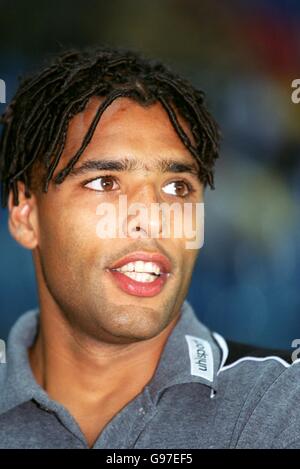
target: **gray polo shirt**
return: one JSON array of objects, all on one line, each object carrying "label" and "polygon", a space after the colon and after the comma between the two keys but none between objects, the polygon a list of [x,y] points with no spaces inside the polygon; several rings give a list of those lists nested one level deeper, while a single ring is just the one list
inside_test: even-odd
[{"label": "gray polo shirt", "polygon": [[[264,397],[290,365],[277,358],[259,359],[243,359],[224,367],[228,353],[226,342],[220,335],[211,333],[197,318],[190,304],[186,300],[181,309],[181,316],[168,338],[154,375],[143,391],[119,411],[101,431],[93,447],[111,449],[136,448],[156,448],[160,449],[183,448],[187,449],[200,448],[257,447],[263,444],[272,447],[278,442],[278,432],[269,436],[261,435],[260,428],[255,427],[254,411],[261,406],[258,417],[265,412]],[[43,388],[38,385],[32,373],[28,358],[27,349],[32,344],[39,327],[39,309],[25,312],[16,322],[10,332],[8,340],[6,362],[0,364],[0,448],[89,448],[78,424],[68,410],[60,403],[51,399]],[[274,401],[270,409],[274,413]]]}]

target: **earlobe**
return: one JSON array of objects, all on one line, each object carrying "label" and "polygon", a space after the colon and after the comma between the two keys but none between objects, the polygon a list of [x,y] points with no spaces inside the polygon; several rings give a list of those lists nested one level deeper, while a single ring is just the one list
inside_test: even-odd
[{"label": "earlobe", "polygon": [[19,205],[13,205],[13,195],[10,191],[8,202],[9,217],[8,222],[8,228],[13,238],[24,247],[28,249],[34,249],[37,245],[37,229],[35,221],[36,219],[36,205],[35,198],[31,197],[30,199],[26,198],[24,190],[25,188],[23,183],[19,183]]}]

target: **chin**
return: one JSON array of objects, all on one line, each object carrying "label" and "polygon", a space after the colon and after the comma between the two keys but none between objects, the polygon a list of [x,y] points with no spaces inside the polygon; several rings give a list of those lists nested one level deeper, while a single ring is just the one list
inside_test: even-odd
[{"label": "chin", "polygon": [[154,310],[150,308],[143,308],[140,306],[132,306],[124,313],[121,312],[116,315],[111,325],[115,335],[119,335],[121,337],[135,338],[139,340],[144,340],[149,339],[157,335],[165,328],[168,323],[168,318],[165,317],[165,312]]}]

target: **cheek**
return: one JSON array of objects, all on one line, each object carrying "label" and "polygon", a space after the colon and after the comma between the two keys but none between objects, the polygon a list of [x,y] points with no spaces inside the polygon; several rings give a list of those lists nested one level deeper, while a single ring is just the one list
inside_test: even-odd
[{"label": "cheek", "polygon": [[40,249],[44,257],[48,260],[56,261],[61,265],[61,269],[67,268],[68,265],[73,265],[80,260],[87,259],[97,247],[99,240],[96,234],[96,226],[97,220],[96,215],[85,209],[74,206],[75,207],[66,207],[59,210],[44,213],[40,218]]},{"label": "cheek", "polygon": [[181,258],[182,273],[183,275],[187,275],[189,276],[193,270],[197,257],[199,250],[193,249],[187,249],[186,247],[186,243],[187,245],[186,239],[181,239],[180,246],[176,246],[177,252],[181,251],[180,260]]}]

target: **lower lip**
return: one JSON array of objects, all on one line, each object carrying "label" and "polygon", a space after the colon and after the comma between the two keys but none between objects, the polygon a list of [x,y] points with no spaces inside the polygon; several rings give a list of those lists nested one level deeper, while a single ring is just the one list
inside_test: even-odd
[{"label": "lower lip", "polygon": [[168,279],[169,273],[163,273],[159,276],[152,282],[139,282],[132,279],[118,271],[109,270],[117,284],[120,289],[127,293],[131,295],[142,297],[150,297],[159,294]]}]

